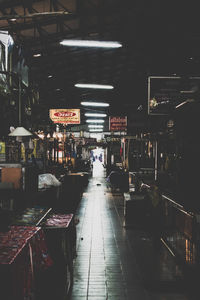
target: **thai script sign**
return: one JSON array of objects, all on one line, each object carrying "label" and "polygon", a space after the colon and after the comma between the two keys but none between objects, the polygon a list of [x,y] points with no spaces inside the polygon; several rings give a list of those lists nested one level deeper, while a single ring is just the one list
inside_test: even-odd
[{"label": "thai script sign", "polygon": [[127,129],[127,117],[121,117],[117,116],[115,117],[110,117],[109,120],[109,127],[110,131],[126,131]]}]

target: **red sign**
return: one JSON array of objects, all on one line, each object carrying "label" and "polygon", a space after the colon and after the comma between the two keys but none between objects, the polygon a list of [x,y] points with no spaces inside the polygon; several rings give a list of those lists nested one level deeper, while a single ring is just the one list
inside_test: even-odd
[{"label": "red sign", "polygon": [[80,124],[80,109],[50,109],[50,116],[51,120],[55,123],[70,124]]},{"label": "red sign", "polygon": [[54,113],[54,116],[59,117],[72,117],[76,115],[76,113],[70,112],[61,111],[61,112]]},{"label": "red sign", "polygon": [[110,131],[126,131],[127,129],[127,117],[110,117],[109,120],[109,127]]}]

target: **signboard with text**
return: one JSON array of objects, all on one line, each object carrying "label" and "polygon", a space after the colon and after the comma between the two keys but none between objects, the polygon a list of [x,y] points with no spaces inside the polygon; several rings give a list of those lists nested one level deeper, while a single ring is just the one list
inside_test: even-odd
[{"label": "signboard with text", "polygon": [[112,116],[113,117],[109,117],[109,130],[112,131],[126,131],[127,129],[127,119],[126,115],[125,117],[115,116],[116,117]]},{"label": "signboard with text", "polygon": [[51,120],[55,123],[68,124],[80,124],[80,109],[50,109],[49,115]]}]

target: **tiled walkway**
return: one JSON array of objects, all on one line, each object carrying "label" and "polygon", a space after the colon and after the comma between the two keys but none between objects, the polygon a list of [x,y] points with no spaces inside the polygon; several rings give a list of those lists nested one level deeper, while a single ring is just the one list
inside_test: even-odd
[{"label": "tiled walkway", "polygon": [[151,241],[147,233],[137,230],[123,228],[123,199],[122,194],[118,193],[113,195],[106,186],[105,175],[105,171],[100,163],[96,162],[93,171],[93,176],[90,180],[87,190],[84,193],[76,215],[80,221],[77,227],[77,257],[74,264],[74,282],[71,296],[71,300],[189,300],[193,299],[183,291],[184,287],[181,272],[174,262],[168,251],[163,246],[158,255],[154,250]]}]

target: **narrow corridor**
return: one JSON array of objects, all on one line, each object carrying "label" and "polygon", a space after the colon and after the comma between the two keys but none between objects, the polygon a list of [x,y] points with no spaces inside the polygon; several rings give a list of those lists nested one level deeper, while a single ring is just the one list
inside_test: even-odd
[{"label": "narrow corridor", "polygon": [[163,246],[160,254],[154,253],[151,241],[147,233],[132,229],[126,229],[123,225],[123,195],[119,193],[112,194],[106,185],[105,174],[105,170],[100,162],[96,161],[93,168],[93,175],[89,182],[88,186],[84,193],[78,209],[76,215],[79,220],[77,227],[77,257],[74,264],[74,282],[71,295],[71,300],[153,300],[187,300],[194,299],[187,296],[184,290],[182,274],[178,267],[174,262],[172,257],[169,253]]}]

